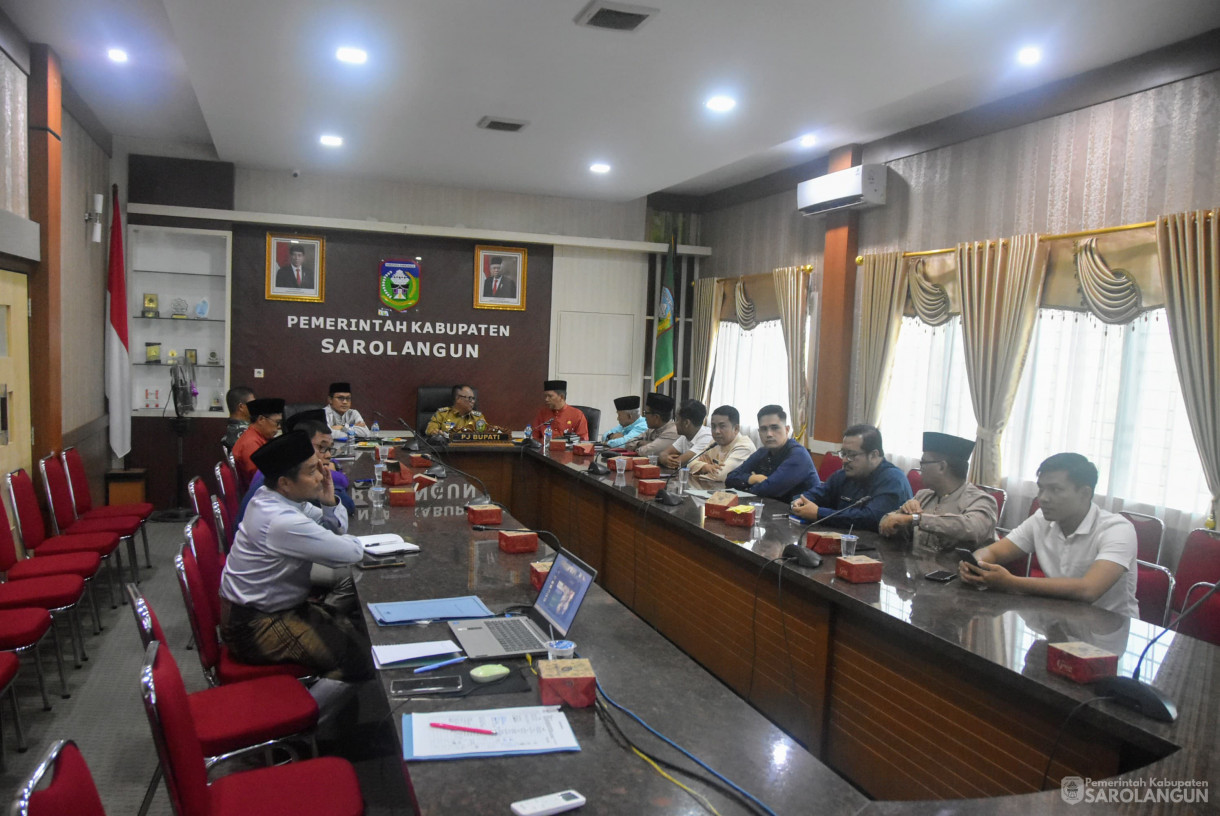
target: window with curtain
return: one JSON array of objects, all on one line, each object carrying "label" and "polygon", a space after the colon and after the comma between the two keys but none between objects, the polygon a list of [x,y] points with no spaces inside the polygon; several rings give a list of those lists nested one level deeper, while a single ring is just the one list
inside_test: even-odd
[{"label": "window with curtain", "polygon": [[791,417],[788,399],[787,357],[780,320],[759,322],[752,331],[743,331],[735,321],[722,321],[717,338],[715,362],[709,411],[722,404],[732,405],[740,412],[742,429],[756,439],[757,411],[766,404],[780,404]]}]

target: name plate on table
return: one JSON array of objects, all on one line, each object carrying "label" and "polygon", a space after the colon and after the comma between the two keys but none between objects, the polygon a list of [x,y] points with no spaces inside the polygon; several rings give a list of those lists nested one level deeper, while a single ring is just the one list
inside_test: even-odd
[{"label": "name plate on table", "polygon": [[450,443],[458,443],[505,442],[511,441],[511,434],[504,431],[455,431],[450,434]]}]

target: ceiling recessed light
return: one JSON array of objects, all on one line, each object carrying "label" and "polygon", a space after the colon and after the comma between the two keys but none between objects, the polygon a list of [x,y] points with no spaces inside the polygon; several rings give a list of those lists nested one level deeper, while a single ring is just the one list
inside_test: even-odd
[{"label": "ceiling recessed light", "polygon": [[817,144],[817,139],[815,134],[807,134],[800,137],[799,145],[804,148],[811,148]]},{"label": "ceiling recessed light", "polygon": [[367,60],[367,52],[362,49],[351,47],[340,47],[336,53],[336,58],[341,61],[354,64],[364,64]]},{"label": "ceiling recessed light", "polygon": [[320,138],[320,143],[325,146],[332,147],[338,147],[343,145],[343,138],[335,135],[322,135]]},{"label": "ceiling recessed light", "polygon": [[715,112],[721,113],[731,111],[736,105],[736,100],[730,97],[723,95],[717,95],[708,99],[706,103],[706,107]]},{"label": "ceiling recessed light", "polygon": [[112,48],[107,51],[108,58],[117,63],[124,63],[128,61],[128,55],[126,51],[118,48]]},{"label": "ceiling recessed light", "polygon": [[589,170],[594,173],[604,174],[609,172],[611,168],[609,164],[598,162],[590,165]]},{"label": "ceiling recessed light", "polygon": [[1036,46],[1027,46],[1020,49],[1017,54],[1017,61],[1021,64],[1027,66],[1031,66],[1040,62],[1042,57],[1042,52],[1040,48]]}]

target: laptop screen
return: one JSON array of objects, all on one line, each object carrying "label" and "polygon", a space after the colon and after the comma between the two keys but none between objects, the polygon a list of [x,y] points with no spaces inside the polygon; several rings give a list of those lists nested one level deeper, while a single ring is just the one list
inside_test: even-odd
[{"label": "laptop screen", "polygon": [[561,636],[566,636],[586,593],[596,577],[593,570],[561,549],[557,553],[547,578],[535,603],[534,610]]}]

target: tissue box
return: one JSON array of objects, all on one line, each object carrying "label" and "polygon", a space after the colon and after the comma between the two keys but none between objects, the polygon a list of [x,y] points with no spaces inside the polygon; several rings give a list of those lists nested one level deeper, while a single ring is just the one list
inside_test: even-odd
[{"label": "tissue box", "polygon": [[841,533],[833,533],[811,531],[806,534],[805,546],[822,555],[839,555],[841,551]]},{"label": "tissue box", "polygon": [[543,705],[568,705],[575,708],[591,707],[594,703],[596,684],[596,679],[589,660],[585,659],[564,659],[560,660],[537,660],[540,697]]},{"label": "tissue box", "polygon": [[402,506],[406,507],[415,506],[416,502],[416,495],[415,486],[409,487],[397,487],[391,488],[387,491],[388,499],[389,506]]},{"label": "tissue box", "polygon": [[536,532],[520,531],[500,531],[498,535],[499,548],[506,553],[518,553],[535,552],[538,547],[538,536]]},{"label": "tissue box", "polygon": [[392,461],[397,460],[398,456],[398,448],[394,447],[390,447],[389,451],[387,455],[386,459]]},{"label": "tissue box", "polygon": [[659,478],[661,470],[660,466],[656,465],[640,464],[636,464],[634,467],[635,476],[639,479],[654,479]]},{"label": "tissue box", "polygon": [[755,512],[753,507],[749,505],[738,505],[727,509],[724,518],[725,523],[730,526],[745,527],[750,527],[754,524],[755,518]]},{"label": "tissue box", "polygon": [[625,457],[616,457],[608,460],[608,466],[611,471],[616,471],[623,472],[633,470],[633,463],[632,459]]},{"label": "tissue box", "polygon": [[491,525],[499,525],[502,521],[502,508],[497,505],[491,504],[479,504],[477,505],[468,505],[466,509],[467,519],[470,524]]},{"label": "tissue box", "polygon": [[645,465],[646,466],[650,464],[649,458],[646,456],[641,457],[633,457],[632,460],[633,465],[637,467],[641,465]]},{"label": "tissue box", "polygon": [[423,474],[416,474],[411,481],[418,487],[426,487],[434,484],[438,481],[436,478]]},{"label": "tissue box", "polygon": [[637,491],[640,496],[655,496],[658,491],[667,485],[664,480],[656,479],[641,479],[636,482]]},{"label": "tissue box", "polygon": [[725,520],[728,508],[735,506],[739,504],[739,498],[736,494],[725,491],[718,491],[710,496],[704,507],[705,517]]},{"label": "tissue box", "polygon": [[562,439],[552,439],[549,446],[549,451],[565,451],[567,446],[566,441]]},{"label": "tissue box", "polygon": [[1085,684],[1102,678],[1116,675],[1119,656],[1083,642],[1064,642],[1048,644],[1047,655],[1047,671],[1066,677],[1078,683]]},{"label": "tissue box", "polygon": [[410,467],[421,468],[427,468],[435,464],[432,459],[427,456],[419,454],[410,454],[408,462]]},{"label": "tissue box", "polygon": [[883,562],[861,555],[854,556],[841,556],[836,559],[835,568],[835,576],[853,583],[870,583],[879,582],[882,576],[883,568]]},{"label": "tissue box", "polygon": [[582,456],[589,456],[594,454],[595,446],[593,442],[586,442],[588,441],[575,443],[572,448],[574,454]]},{"label": "tissue box", "polygon": [[410,474],[397,471],[385,470],[382,474],[382,485],[387,487],[408,485],[412,484],[412,478]]},{"label": "tissue box", "polygon": [[532,562],[530,566],[530,583],[533,589],[540,592],[549,574],[553,561],[543,561],[541,562]]}]

